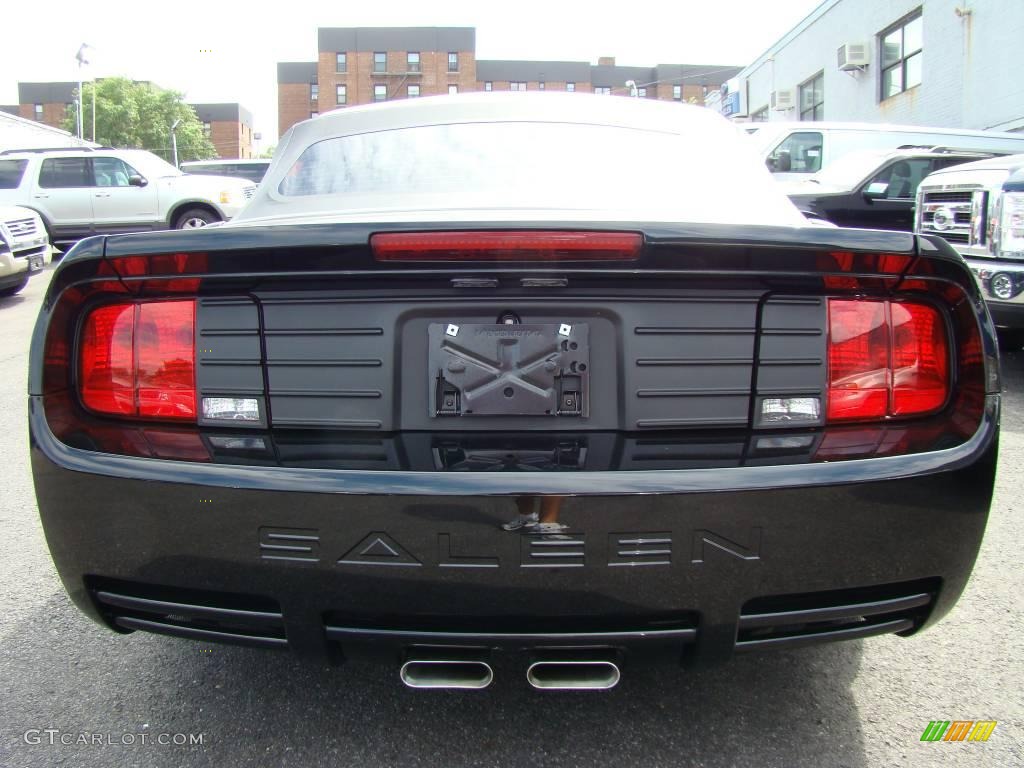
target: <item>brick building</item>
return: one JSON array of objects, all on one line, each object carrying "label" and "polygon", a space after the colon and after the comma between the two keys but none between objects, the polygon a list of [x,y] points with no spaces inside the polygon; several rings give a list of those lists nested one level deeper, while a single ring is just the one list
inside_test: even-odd
[{"label": "brick building", "polygon": [[659,65],[652,67],[617,66],[614,58],[600,58],[596,67],[587,62],[557,61],[477,60],[474,28],[385,28],[319,28],[318,33],[318,59],[311,62],[286,62],[278,64],[278,106],[280,134],[301,120],[335,108],[378,101],[470,91],[553,90],[629,95],[626,81],[634,81],[639,97],[702,103],[705,96],[741,70],[737,66]]},{"label": "brick building", "polygon": [[316,62],[280,62],[277,66],[279,135],[283,134],[291,125],[306,119],[320,111],[317,90],[318,75]]},{"label": "brick building", "polygon": [[[238,103],[218,104],[191,104],[206,129],[219,157],[227,159],[248,158],[253,157],[253,121],[251,113]],[[19,103],[12,114],[59,129],[68,113],[77,99],[78,82],[20,82],[18,86]],[[85,106],[87,126],[85,133],[89,136],[89,101]]]},{"label": "brick building", "polygon": [[218,103],[216,104],[191,104],[203,126],[207,136],[211,141],[219,157],[225,159],[248,159],[254,157],[253,148],[253,119],[251,113],[238,103]]},{"label": "brick building", "polygon": [[18,82],[19,111],[18,115],[25,119],[41,122],[52,127],[60,128],[69,108],[75,102],[78,82]]}]

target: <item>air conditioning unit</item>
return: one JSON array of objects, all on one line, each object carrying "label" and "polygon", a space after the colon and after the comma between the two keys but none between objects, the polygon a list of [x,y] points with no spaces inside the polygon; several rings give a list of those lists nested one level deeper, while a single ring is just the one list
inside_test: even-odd
[{"label": "air conditioning unit", "polygon": [[795,89],[789,88],[787,89],[782,89],[772,92],[770,102],[772,109],[776,111],[784,111],[794,108],[796,104],[796,98]]},{"label": "air conditioning unit", "polygon": [[869,44],[865,42],[853,42],[844,44],[839,47],[837,52],[838,66],[839,70],[846,71],[859,70],[869,65],[869,59],[870,55]]}]

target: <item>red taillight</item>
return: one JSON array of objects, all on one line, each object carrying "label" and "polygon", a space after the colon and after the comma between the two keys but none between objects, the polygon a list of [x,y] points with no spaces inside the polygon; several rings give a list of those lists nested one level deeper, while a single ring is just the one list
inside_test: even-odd
[{"label": "red taillight", "polygon": [[83,405],[98,413],[154,419],[194,420],[196,416],[194,329],[195,301],[187,300],[112,304],[95,309],[86,317],[80,344],[80,392]]},{"label": "red taillight", "polygon": [[643,241],[641,234],[625,232],[566,231],[450,231],[444,232],[379,233],[371,236],[370,243],[376,259],[380,261],[548,261],[633,260],[638,258]]},{"label": "red taillight", "polygon": [[876,420],[892,416],[918,415],[937,411],[946,401],[949,394],[949,353],[947,331],[941,315],[935,307],[924,303],[833,298],[829,300],[828,377],[827,421]]},{"label": "red taillight", "polygon": [[92,410],[104,413],[119,414],[136,414],[134,391],[134,332],[135,304],[114,304],[94,310],[87,318],[82,336],[80,356],[81,366],[80,389],[83,403]]}]

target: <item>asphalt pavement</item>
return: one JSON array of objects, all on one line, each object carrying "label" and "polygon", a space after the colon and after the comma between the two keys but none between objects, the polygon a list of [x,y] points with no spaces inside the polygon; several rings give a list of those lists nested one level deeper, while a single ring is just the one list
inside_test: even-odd
[{"label": "asphalt pavement", "polygon": [[[672,668],[628,668],[619,687],[607,693],[535,692],[527,686],[521,670],[498,667],[495,684],[483,692],[427,692],[404,689],[394,667],[352,663],[334,668],[298,661],[285,654],[207,645],[142,634],[118,636],[89,621],[70,604],[52,566],[38,519],[28,461],[26,417],[26,364],[31,331],[50,272],[35,277],[21,295],[0,301],[0,453],[4,458],[0,508],[0,766],[314,766],[318,765],[487,766],[511,765],[760,766],[1024,766],[1024,624],[1021,600],[1024,590],[1024,352],[1004,356],[1004,411],[998,488],[982,551],[968,588],[953,613],[934,628],[909,639],[887,637],[794,651],[742,656],[724,667],[695,671]],[[921,743],[920,736],[930,720],[998,720],[986,743]]]}]

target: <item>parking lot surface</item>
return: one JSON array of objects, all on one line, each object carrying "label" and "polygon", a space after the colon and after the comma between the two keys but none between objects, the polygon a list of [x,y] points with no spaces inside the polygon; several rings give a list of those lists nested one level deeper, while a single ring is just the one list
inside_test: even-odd
[{"label": "parking lot surface", "polygon": [[[22,295],[0,301],[0,438],[6,462],[0,497],[0,697],[0,766],[104,765],[119,766],[364,765],[638,765],[765,766],[1024,765],[1024,615],[1021,610],[1024,579],[1024,352],[1003,357],[1005,395],[999,478],[989,528],[972,580],[955,611],[936,627],[911,639],[888,637],[797,651],[744,656],[725,666],[704,671],[627,666],[621,685],[609,693],[537,693],[527,686],[523,668],[498,666],[495,684],[483,692],[427,692],[404,689],[394,667],[350,664],[334,668],[299,662],[287,655],[143,635],[117,636],[87,620],[70,604],[53,569],[38,520],[29,468],[25,409],[27,356],[31,330],[51,271],[35,277]],[[998,720],[986,743],[922,743],[919,738],[930,720]]]}]

